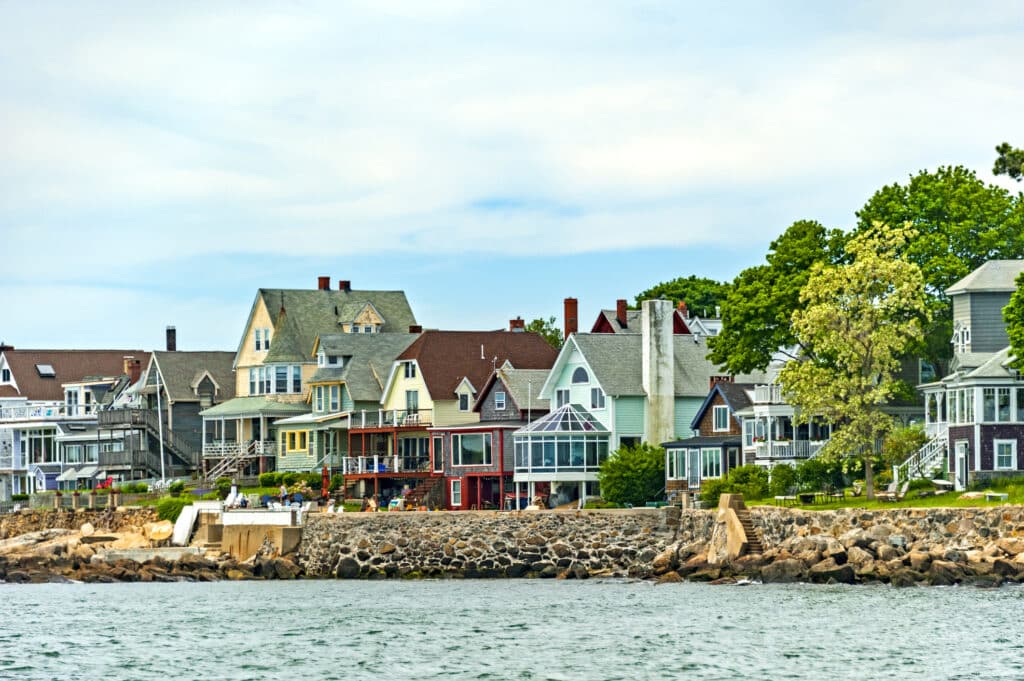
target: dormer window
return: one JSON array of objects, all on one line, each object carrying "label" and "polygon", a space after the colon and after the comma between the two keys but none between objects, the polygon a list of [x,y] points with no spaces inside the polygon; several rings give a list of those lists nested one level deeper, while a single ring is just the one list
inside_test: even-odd
[{"label": "dormer window", "polygon": [[970,328],[962,322],[957,322],[954,327],[952,342],[955,353],[964,353],[969,351],[971,339]]},{"label": "dormer window", "polygon": [[5,383],[11,383],[11,374],[10,369],[5,367],[0,372],[0,382]]},{"label": "dormer window", "polygon": [[404,377],[408,379],[416,377],[416,366],[414,362],[408,361],[410,362],[404,362]]},{"label": "dormer window", "polygon": [[470,402],[469,398],[470,396],[466,393],[460,393],[458,397],[459,407],[459,412],[468,412],[470,409]]}]

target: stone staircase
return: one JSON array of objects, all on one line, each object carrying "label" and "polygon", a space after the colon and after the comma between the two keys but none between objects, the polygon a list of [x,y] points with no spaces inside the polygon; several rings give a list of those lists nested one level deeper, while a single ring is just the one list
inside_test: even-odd
[{"label": "stone staircase", "polygon": [[736,509],[736,513],[746,535],[747,541],[747,554],[760,554],[764,551],[760,533],[754,526],[749,510],[745,506],[740,509]]}]

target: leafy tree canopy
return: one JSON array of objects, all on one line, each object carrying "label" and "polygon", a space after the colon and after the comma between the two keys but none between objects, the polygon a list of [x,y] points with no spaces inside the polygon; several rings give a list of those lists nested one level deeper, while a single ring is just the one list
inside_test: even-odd
[{"label": "leafy tree canopy", "polygon": [[797,408],[798,420],[820,416],[840,426],[823,450],[823,456],[859,458],[865,465],[865,481],[869,498],[873,498],[872,460],[874,443],[892,429],[892,419],[881,410],[899,388],[899,359],[923,336],[923,323],[929,319],[921,270],[917,265],[898,256],[916,236],[912,228],[904,226],[895,228],[882,227],[857,233],[846,245],[848,262],[836,265],[815,264],[800,296],[801,307],[792,314],[793,330],[802,345],[815,348],[815,354],[787,363],[779,376],[790,403]]},{"label": "leafy tree canopy", "polygon": [[1024,198],[994,185],[986,185],[969,168],[941,167],[934,172],[923,171],[911,177],[907,185],[893,184],[878,190],[858,213],[858,233],[874,230],[879,224],[895,228],[908,224],[917,234],[900,247],[900,255],[920,267],[925,282],[932,321],[921,347],[917,348],[944,373],[951,354],[952,309],[943,291],[988,260],[1020,258],[1024,253]]},{"label": "leafy tree canopy", "polygon": [[[800,292],[807,281],[813,266],[818,263],[833,264],[843,259],[845,236],[838,230],[828,230],[817,221],[796,221],[777,239],[771,243],[766,263],[742,271],[729,288],[722,310],[723,329],[718,336],[709,338],[710,359],[733,373],[743,373],[766,368],[779,348],[792,348],[802,345],[791,327],[791,316],[800,306]],[[803,348],[803,352],[810,352],[811,348]]]},{"label": "leafy tree canopy", "polygon": [[728,292],[730,285],[725,282],[719,282],[712,279],[691,275],[687,277],[680,277],[667,282],[660,283],[636,296],[635,301],[636,308],[644,300],[661,298],[671,300],[676,303],[683,301],[694,314],[701,316],[714,316],[716,307],[722,305]]},{"label": "leafy tree canopy", "polygon": [[994,175],[1006,175],[1020,182],[1024,175],[1024,150],[1015,148],[1008,143],[1004,142],[996,147],[996,151],[998,155],[993,168]]},{"label": "leafy tree canopy", "polygon": [[664,449],[641,442],[639,445],[619,448],[602,463],[598,475],[602,497],[607,501],[620,504],[627,503],[635,505],[642,505],[646,502],[662,499],[665,485],[665,454]]},{"label": "leafy tree canopy", "polygon": [[1011,354],[1016,357],[1014,366],[1019,370],[1024,370],[1024,272],[1016,278],[1017,289],[1012,295],[1009,303],[1003,310],[1003,314],[1011,347]]},{"label": "leafy tree canopy", "polygon": [[525,325],[525,331],[539,333],[553,348],[560,349],[564,341],[562,331],[558,328],[556,318],[553,316],[546,320],[539,318],[531,321]]}]

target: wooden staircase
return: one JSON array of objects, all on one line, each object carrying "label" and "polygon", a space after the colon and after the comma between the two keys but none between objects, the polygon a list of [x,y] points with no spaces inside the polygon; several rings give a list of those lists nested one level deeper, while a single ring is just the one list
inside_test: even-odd
[{"label": "wooden staircase", "polygon": [[742,526],[747,539],[747,554],[760,554],[764,551],[760,533],[754,526],[748,508],[744,507],[735,511]]},{"label": "wooden staircase", "polygon": [[417,507],[423,505],[430,493],[444,478],[439,477],[429,477],[424,479],[406,495],[406,507]]}]

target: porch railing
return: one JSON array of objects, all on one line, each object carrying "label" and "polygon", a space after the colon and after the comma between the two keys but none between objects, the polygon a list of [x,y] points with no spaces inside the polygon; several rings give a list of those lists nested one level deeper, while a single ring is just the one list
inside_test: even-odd
[{"label": "porch railing", "polygon": [[430,472],[430,460],[429,455],[374,455],[367,456],[346,457],[342,459],[342,472],[349,475],[360,474],[413,472]]},{"label": "porch railing", "polygon": [[412,428],[432,425],[432,410],[417,409],[415,410],[379,410],[375,412],[364,410],[352,413],[350,417],[350,430],[370,428],[395,427],[408,427]]},{"label": "porch railing", "polygon": [[754,404],[782,404],[783,402],[781,385],[775,384],[770,384],[768,385],[756,385],[754,391]]},{"label": "porch railing", "polygon": [[756,443],[755,451],[757,459],[779,459],[810,458],[816,455],[824,445],[825,441],[797,440],[793,441],[777,441]]},{"label": "porch railing", "polygon": [[64,416],[65,412],[64,403],[53,402],[51,403],[0,407],[0,420],[11,420],[44,419]]},{"label": "porch railing", "polygon": [[272,440],[251,440],[242,442],[230,441],[219,441],[203,443],[203,458],[208,459],[238,456],[249,453],[258,456],[276,456],[277,448],[276,442]]}]

